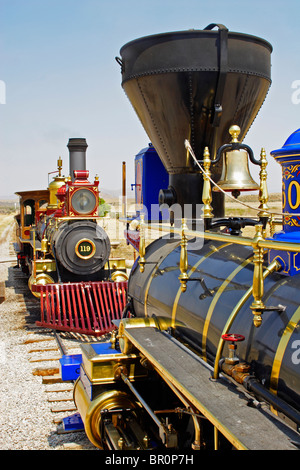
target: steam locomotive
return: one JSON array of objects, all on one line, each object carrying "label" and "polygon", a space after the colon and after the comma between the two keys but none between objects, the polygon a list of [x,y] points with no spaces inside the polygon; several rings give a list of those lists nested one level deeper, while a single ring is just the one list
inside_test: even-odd
[{"label": "steam locomotive", "polygon": [[[19,266],[29,277],[28,285],[33,294],[41,299],[42,325],[58,329],[84,332],[92,334],[110,330],[112,325],[100,328],[99,323],[103,321],[103,314],[111,315],[110,306],[98,308],[99,318],[90,318],[91,314],[90,310],[97,301],[96,293],[92,299],[90,291],[104,288],[103,294],[106,300],[106,287],[112,288],[113,281],[122,281],[120,288],[124,290],[127,280],[125,259],[110,257],[111,245],[108,235],[99,222],[99,179],[97,175],[92,183],[88,180],[89,172],[86,168],[86,150],[88,146],[84,138],[70,138],[68,143],[69,155],[69,177],[62,176],[62,158],[58,159],[58,174],[54,177],[47,190],[39,190],[16,192],[20,199],[20,213],[17,217],[17,242],[15,246]],[[119,315],[123,307],[123,302],[115,307]],[[72,290],[71,297],[64,293],[68,288]],[[86,307],[86,296],[91,299]],[[83,323],[79,326],[79,319]]]},{"label": "steam locomotive", "polygon": [[[152,223],[150,215],[139,214],[139,257],[132,269],[128,283],[127,305],[110,341],[82,345],[82,355],[79,359],[80,372],[74,387],[74,399],[86,433],[92,443],[102,449],[123,450],[280,449],[297,450],[300,444],[300,417],[299,332],[300,312],[299,273],[299,206],[300,130],[293,133],[281,148],[271,154],[283,167],[283,213],[273,214],[268,205],[266,154],[263,148],[259,159],[243,141],[267,94],[271,81],[271,44],[260,38],[230,31],[223,25],[213,24],[202,30],[192,30],[160,34],[140,38],[124,45],[117,60],[121,66],[122,85],[169,176],[169,187],[161,187],[156,202],[170,208],[170,223]],[[256,217],[225,217],[225,196],[237,198],[240,192],[257,190],[259,204]],[[164,233],[146,247],[145,228],[150,226]],[[260,166],[260,185],[256,184],[250,175],[248,162]],[[253,226],[254,236],[243,236],[243,228]],[[146,189],[140,184],[151,185],[141,178],[139,182],[139,199]],[[200,206],[203,231],[197,229]],[[282,225],[282,231],[276,231],[276,224]]]}]

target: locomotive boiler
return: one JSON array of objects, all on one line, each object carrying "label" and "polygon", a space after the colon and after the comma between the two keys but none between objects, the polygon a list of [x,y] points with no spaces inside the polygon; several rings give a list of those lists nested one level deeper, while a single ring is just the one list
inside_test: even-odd
[{"label": "locomotive boiler", "polygon": [[[86,150],[88,146],[84,138],[70,138],[68,143],[69,155],[69,176],[62,176],[62,161],[59,157],[57,174],[50,183],[47,190],[39,191],[25,191],[16,193],[20,198],[20,214],[17,218],[18,224],[16,250],[19,264],[23,271],[29,275],[29,287],[34,295],[41,298],[42,325],[65,330],[74,330],[89,333],[108,331],[112,328],[111,324],[99,327],[104,314],[111,315],[111,306],[98,308],[94,305],[98,300],[95,293],[97,289],[104,289],[103,294],[106,301],[106,288],[112,288],[113,281],[124,281],[120,288],[124,290],[127,278],[124,259],[110,257],[111,245],[107,233],[99,223],[99,176],[95,177],[94,181],[89,181],[89,172],[86,168]],[[123,306],[122,302],[115,306],[115,318],[119,314]],[[90,321],[92,307],[98,312],[99,319],[95,313]],[[69,295],[64,293],[71,288]]]},{"label": "locomotive boiler", "polygon": [[[264,101],[271,82],[270,69],[271,45],[261,38],[229,31],[222,25],[213,24],[204,29],[161,34],[140,38],[125,45],[121,50],[122,85],[169,175],[169,186],[161,188],[158,203],[170,206],[170,224],[151,224],[151,228],[166,232],[146,247],[145,232],[146,225],[141,215],[139,222],[139,256],[130,274],[126,307],[110,342],[82,346],[80,374],[74,388],[74,399],[89,439],[98,447],[106,449],[253,449],[299,449],[300,400],[299,349],[300,296],[299,229],[299,186],[300,132],[293,133],[282,148],[271,153],[283,168],[283,208],[276,215],[268,207],[266,150],[257,158],[243,140]],[[240,191],[258,190],[257,217],[225,217],[225,196],[237,198]],[[260,166],[260,183],[256,185],[249,173],[248,162]],[[244,227],[253,227],[253,237],[243,234]],[[199,207],[204,230],[199,230]],[[276,224],[284,226],[276,233]]]}]

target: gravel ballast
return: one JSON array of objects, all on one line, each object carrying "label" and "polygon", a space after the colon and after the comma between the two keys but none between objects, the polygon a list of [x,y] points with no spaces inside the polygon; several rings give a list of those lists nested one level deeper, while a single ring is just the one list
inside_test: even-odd
[{"label": "gravel ballast", "polygon": [[[58,450],[95,449],[88,440],[84,432],[57,434],[58,425],[52,421],[75,413],[66,412],[54,413],[50,409],[54,406],[48,399],[59,394],[50,391],[64,386],[64,384],[44,384],[41,376],[33,374],[34,369],[51,366],[58,367],[59,362],[30,362],[37,354],[58,356],[60,351],[45,353],[30,353],[31,350],[39,345],[54,347],[53,332],[35,329],[35,321],[31,319],[32,313],[38,314],[37,301],[28,290],[26,278],[16,266],[16,262],[11,261],[2,262],[10,259],[14,256],[12,244],[14,231],[13,223],[3,231],[0,241],[0,281],[5,283],[5,300],[0,305],[0,364],[1,368],[0,383],[0,450]],[[41,343],[33,343],[27,342],[38,338],[48,340]],[[72,396],[72,390],[67,395]]]}]

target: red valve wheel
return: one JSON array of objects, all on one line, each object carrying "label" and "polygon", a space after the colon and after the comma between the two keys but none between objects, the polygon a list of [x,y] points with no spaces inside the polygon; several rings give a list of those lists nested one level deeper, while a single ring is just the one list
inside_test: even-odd
[{"label": "red valve wheel", "polygon": [[232,334],[226,334],[222,335],[222,339],[226,341],[237,342],[242,341],[246,338],[242,335],[238,334],[234,334],[230,333]]}]

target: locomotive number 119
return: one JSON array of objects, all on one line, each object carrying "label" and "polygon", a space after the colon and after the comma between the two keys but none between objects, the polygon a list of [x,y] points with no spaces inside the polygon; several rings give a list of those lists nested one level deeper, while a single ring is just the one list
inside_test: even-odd
[{"label": "locomotive number 119", "polygon": [[75,251],[78,257],[82,259],[88,259],[92,257],[95,253],[96,249],[95,244],[90,240],[86,239],[82,239],[80,240],[79,240],[75,247]]}]

